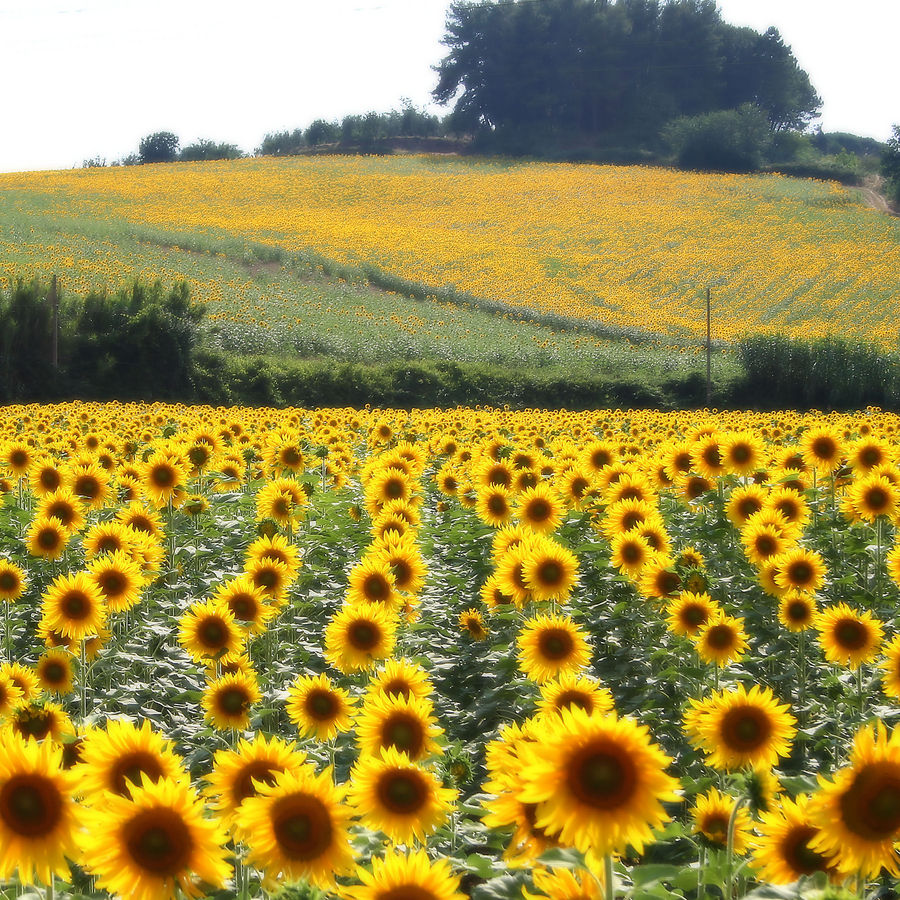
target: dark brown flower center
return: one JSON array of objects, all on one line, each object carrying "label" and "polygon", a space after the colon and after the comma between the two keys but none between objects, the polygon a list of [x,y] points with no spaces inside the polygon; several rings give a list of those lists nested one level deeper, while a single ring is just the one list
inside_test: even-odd
[{"label": "dark brown flower center", "polygon": [[571,633],[564,628],[546,628],[541,631],[538,641],[538,648],[543,657],[554,661],[566,659],[573,653],[575,645]]},{"label": "dark brown flower center", "polygon": [[425,730],[421,721],[412,714],[401,712],[389,716],[382,725],[381,734],[381,745],[387,747],[393,747],[400,751],[405,752],[413,760],[420,756],[425,744]]},{"label": "dark brown flower center", "polygon": [[868,841],[895,840],[900,826],[900,767],[895,763],[886,761],[868,764],[857,773],[848,790],[840,797],[840,806],[845,825],[850,831]]},{"label": "dark brown flower center", "polygon": [[0,819],[13,834],[26,838],[39,838],[51,834],[62,816],[63,808],[63,798],[55,784],[45,776],[30,773],[14,775],[6,781],[0,793]]},{"label": "dark brown flower center", "polygon": [[350,624],[347,634],[348,642],[352,645],[354,649],[364,651],[371,651],[378,643],[381,637],[381,632],[376,623],[369,621],[356,621]]},{"label": "dark brown flower center", "polygon": [[765,745],[772,735],[772,723],[764,710],[750,706],[741,706],[729,710],[724,716],[721,723],[720,732],[721,739],[727,748],[735,752],[745,753],[754,751]]},{"label": "dark brown flower center", "polygon": [[303,794],[284,796],[276,801],[271,813],[271,818],[274,835],[283,854],[292,860],[307,861],[316,859],[328,850],[332,843],[333,828],[331,818],[327,809],[321,801],[315,797]]},{"label": "dark brown flower center", "polygon": [[637,784],[637,777],[634,764],[618,745],[601,741],[583,748],[575,753],[568,763],[567,785],[578,800],[585,804],[598,809],[611,810],[627,804],[633,794]]},{"label": "dark brown flower center", "polygon": [[863,648],[868,640],[868,631],[863,623],[853,619],[842,619],[835,624],[833,633],[835,642],[844,650],[855,651]]},{"label": "dark brown flower center", "polygon": [[175,876],[185,871],[193,849],[193,839],[185,822],[174,810],[162,807],[140,811],[125,827],[125,842],[130,856],[137,866],[158,876]]},{"label": "dark brown flower center", "polygon": [[165,774],[157,756],[147,751],[136,750],[121,757],[116,761],[109,774],[110,789],[121,796],[128,797],[127,783],[141,786],[141,775],[147,775],[150,781],[155,783]]},{"label": "dark brown flower center", "polygon": [[332,691],[322,688],[317,688],[308,692],[304,704],[304,709],[310,717],[318,721],[331,721],[337,715],[339,708],[338,700]]},{"label": "dark brown flower center", "polygon": [[424,804],[428,796],[427,786],[419,773],[411,769],[403,770],[388,770],[380,777],[377,787],[378,798],[382,805],[393,813],[408,814],[418,811]]}]

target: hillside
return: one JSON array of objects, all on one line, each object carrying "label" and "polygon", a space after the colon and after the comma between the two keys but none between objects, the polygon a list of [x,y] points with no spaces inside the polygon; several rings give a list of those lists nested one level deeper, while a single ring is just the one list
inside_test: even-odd
[{"label": "hillside", "polygon": [[[750,331],[815,337],[831,333],[893,341],[900,273],[899,222],[866,207],[858,193],[833,184],[767,176],[704,175],[655,168],[509,162],[413,156],[264,159],[1,175],[0,185],[0,280],[56,270],[69,290],[80,291],[137,277],[189,280],[194,296],[206,302],[221,345],[231,350],[356,357],[385,354],[534,365],[570,364],[601,352],[607,336],[656,337],[663,345],[693,347],[705,333],[704,289],[714,286],[714,337],[730,341]],[[361,269],[377,274],[386,292],[344,282]],[[414,286],[439,296],[444,304],[411,302],[396,292]],[[483,315],[508,310],[515,320]]]}]

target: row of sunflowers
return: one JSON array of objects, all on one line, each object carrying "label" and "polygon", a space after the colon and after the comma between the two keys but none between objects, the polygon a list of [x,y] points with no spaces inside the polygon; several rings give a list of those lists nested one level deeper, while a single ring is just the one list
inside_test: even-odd
[{"label": "row of sunflowers", "polygon": [[875,408],[852,415],[590,411],[264,409],[74,403],[6,408],[0,426],[0,602],[3,608],[0,694],[0,890],[76,896],[169,897],[333,896],[367,900],[666,898],[781,896],[773,885],[875,892],[900,877],[900,706],[900,635],[895,624],[900,567],[894,532],[900,512],[900,420]]}]

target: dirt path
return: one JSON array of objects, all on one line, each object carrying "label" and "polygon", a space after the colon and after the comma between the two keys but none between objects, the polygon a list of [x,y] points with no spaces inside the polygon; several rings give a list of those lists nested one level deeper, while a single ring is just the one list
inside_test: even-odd
[{"label": "dirt path", "polygon": [[877,176],[869,176],[865,181],[863,185],[857,188],[860,192],[868,205],[881,212],[890,215],[896,216],[900,215],[896,209],[891,206],[881,191],[884,180]]}]

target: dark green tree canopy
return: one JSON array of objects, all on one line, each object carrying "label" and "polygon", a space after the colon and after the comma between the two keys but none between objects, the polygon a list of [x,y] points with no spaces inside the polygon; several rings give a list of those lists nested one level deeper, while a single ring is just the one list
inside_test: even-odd
[{"label": "dark green tree canopy", "polygon": [[437,68],[438,83],[432,95],[440,104],[454,102],[455,122],[475,130],[623,137],[633,140],[653,140],[665,123],[679,116],[696,115],[752,103],[764,110],[774,130],[802,127],[815,116],[822,102],[775,28],[762,34],[724,22],[713,0],[458,0],[449,9],[444,42],[449,52]]},{"label": "dark green tree canopy", "polygon": [[141,163],[173,162],[177,158],[180,142],[179,138],[172,132],[158,132],[142,138],[139,145],[139,157]]}]

